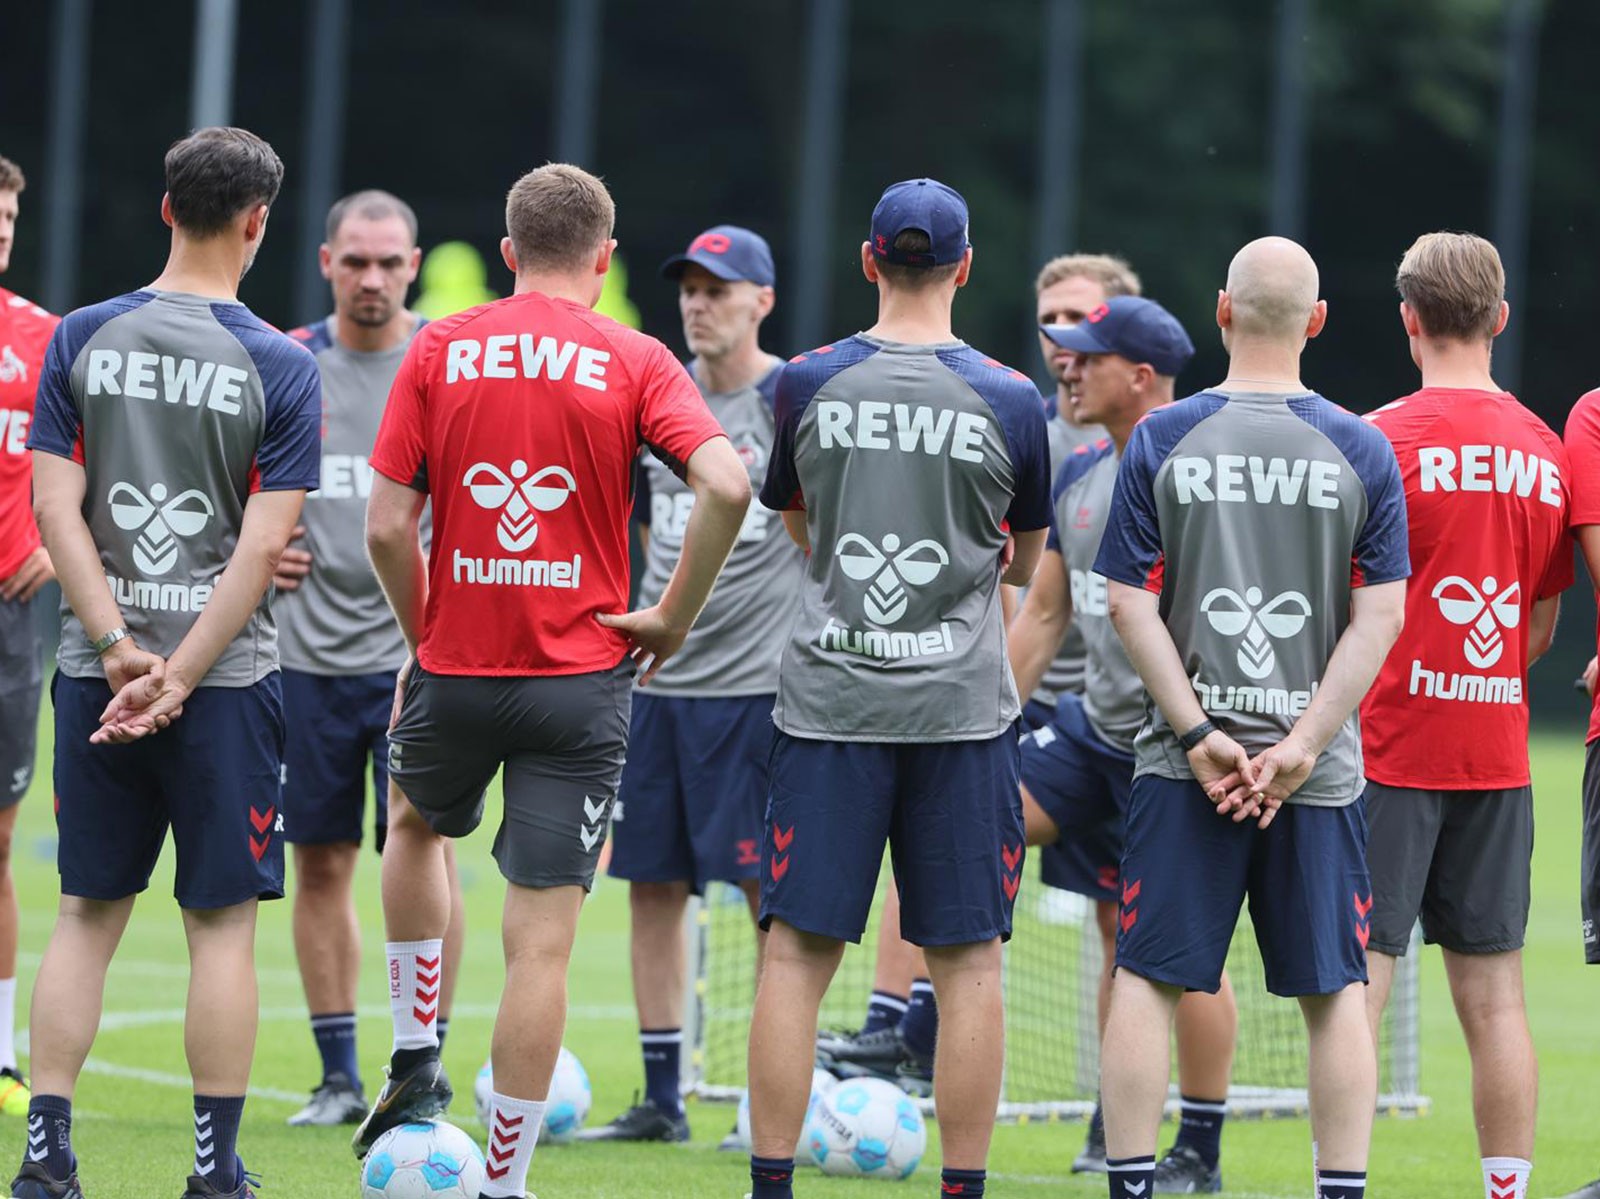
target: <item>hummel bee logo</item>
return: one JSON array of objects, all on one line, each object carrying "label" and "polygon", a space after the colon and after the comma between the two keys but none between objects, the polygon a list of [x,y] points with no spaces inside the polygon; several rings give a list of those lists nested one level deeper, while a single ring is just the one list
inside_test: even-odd
[{"label": "hummel bee logo", "polygon": [[133,557],[138,569],[148,575],[166,574],[177,563],[178,537],[191,538],[200,533],[216,512],[210,499],[198,489],[185,490],[168,501],[168,488],[159,482],[149,487],[148,496],[128,482],[113,483],[107,497],[113,519],[118,528],[138,534],[133,547]]},{"label": "hummel bee logo", "polygon": [[1517,629],[1521,618],[1520,582],[1514,582],[1503,591],[1498,591],[1498,581],[1492,576],[1484,578],[1480,589],[1461,576],[1450,576],[1441,580],[1430,595],[1438,604],[1442,615],[1453,624],[1470,626],[1462,644],[1465,655],[1474,668],[1486,669],[1496,664],[1504,653],[1504,640],[1500,629]]},{"label": "hummel bee logo", "polygon": [[468,469],[463,481],[477,504],[488,511],[499,510],[496,535],[503,548],[514,553],[525,551],[534,544],[538,536],[537,513],[554,511],[562,507],[576,489],[576,481],[569,471],[559,466],[545,467],[528,478],[529,465],[520,458],[512,462],[509,476],[491,463],[479,462]]},{"label": "hummel bee logo", "polygon": [[932,539],[919,540],[902,551],[900,537],[893,533],[885,534],[877,547],[866,538],[853,532],[841,537],[835,548],[840,568],[846,576],[859,582],[871,580],[863,601],[866,618],[875,625],[883,626],[895,624],[905,615],[911,598],[905,586],[920,587],[930,583],[951,563],[947,549]]},{"label": "hummel bee logo", "polygon": [[1201,603],[1201,610],[1214,630],[1224,636],[1244,638],[1235,653],[1239,668],[1249,677],[1258,680],[1267,678],[1277,665],[1272,639],[1285,640],[1299,635],[1312,613],[1308,599],[1298,591],[1286,590],[1264,603],[1261,588],[1252,586],[1242,595],[1230,588],[1216,588],[1206,594]]}]

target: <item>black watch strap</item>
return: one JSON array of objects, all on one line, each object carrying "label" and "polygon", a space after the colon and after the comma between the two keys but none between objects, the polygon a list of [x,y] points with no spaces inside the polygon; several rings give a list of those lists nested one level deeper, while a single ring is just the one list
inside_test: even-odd
[{"label": "black watch strap", "polygon": [[1178,740],[1185,752],[1191,751],[1197,746],[1212,732],[1219,731],[1219,727],[1214,720],[1207,718],[1187,732],[1179,736]]}]

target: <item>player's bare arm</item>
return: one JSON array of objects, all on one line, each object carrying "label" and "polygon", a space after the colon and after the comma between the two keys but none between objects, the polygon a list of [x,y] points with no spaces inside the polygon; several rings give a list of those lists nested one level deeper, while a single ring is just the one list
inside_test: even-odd
[{"label": "player's bare arm", "polygon": [[641,669],[640,684],[646,685],[663,663],[681,648],[734,545],[751,499],[748,471],[727,437],[715,437],[698,448],[688,459],[686,480],[696,498],[686,525],[682,554],[658,605],[623,615],[598,614],[599,623],[624,633],[631,641],[630,656]]},{"label": "player's bare arm", "polygon": [[367,548],[377,576],[396,618],[410,653],[414,658],[421,633],[427,594],[427,563],[422,551],[419,530],[426,495],[375,472],[368,504],[366,534]]},{"label": "player's bare arm", "polygon": [[1016,532],[1011,535],[1012,554],[1009,562],[1003,562],[1001,583],[1014,586],[1023,586],[1029,583],[1043,555],[1048,536],[1048,529],[1038,529],[1024,532]]},{"label": "player's bare arm", "polygon": [[787,510],[781,513],[786,531],[792,540],[804,551],[809,553],[811,548],[807,523],[807,513],[803,510]]},{"label": "player's bare arm", "polygon": [[293,544],[306,536],[306,527],[298,524],[290,535],[290,543],[281,556],[273,578],[273,584],[278,591],[293,591],[298,589],[302,580],[310,573],[313,557],[309,550]]},{"label": "player's bare arm", "polygon": [[[1172,637],[1159,613],[1159,596],[1142,588],[1108,579],[1109,616],[1147,690],[1171,727],[1183,734],[1209,719],[1195,694]],[[1187,753],[1194,776],[1214,803],[1221,803],[1245,776],[1251,760],[1241,745],[1217,729]]]},{"label": "player's bare arm", "polygon": [[30,553],[17,570],[0,584],[0,600],[26,602],[34,598],[44,585],[56,577],[47,549],[41,546]]},{"label": "player's bare arm", "polygon": [[1557,595],[1535,602],[1530,612],[1528,658],[1529,665],[1541,658],[1552,646],[1559,617],[1561,596]]},{"label": "player's bare arm", "polygon": [[1315,695],[1286,738],[1253,759],[1247,778],[1252,791],[1262,805],[1261,826],[1268,824],[1276,807],[1308,779],[1319,755],[1354,711],[1375,680],[1404,623],[1406,580],[1398,580],[1354,589],[1351,599],[1351,618],[1334,651]]},{"label": "player's bare arm", "polygon": [[[91,641],[126,626],[125,619],[110,590],[98,552],[82,512],[87,480],[82,464],[44,451],[35,451],[33,479],[35,518],[68,602]],[[102,656],[109,684],[116,690],[162,666],[162,658],[139,648],[130,635],[114,643]]]},{"label": "player's bare arm", "polygon": [[1059,648],[1072,620],[1071,596],[1064,559],[1057,550],[1046,550],[1018,613],[1008,629],[1008,652],[1019,695],[1028,696],[1035,692]]},{"label": "player's bare arm", "polygon": [[101,717],[103,727],[90,739],[99,743],[127,743],[154,733],[180,714],[183,704],[259,606],[301,512],[306,492],[302,490],[257,491],[245,503],[238,542],[208,601],[195,622],[166,663],[165,670],[151,672],[121,687]]}]

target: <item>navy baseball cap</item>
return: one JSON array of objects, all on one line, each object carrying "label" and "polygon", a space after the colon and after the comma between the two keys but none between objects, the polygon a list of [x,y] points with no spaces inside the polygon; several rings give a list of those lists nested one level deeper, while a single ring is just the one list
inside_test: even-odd
[{"label": "navy baseball cap", "polygon": [[[909,266],[928,267],[959,263],[968,247],[969,214],[966,202],[955,190],[933,179],[921,178],[893,184],[884,191],[872,214],[870,237],[871,252],[880,260]],[[895,251],[894,242],[901,233],[913,229],[927,233],[932,248],[927,254]]]},{"label": "navy baseball cap", "polygon": [[669,258],[661,267],[661,275],[672,280],[679,280],[688,264],[698,265],[724,281],[747,281],[763,286],[775,286],[775,269],[771,250],[766,240],[751,230],[732,225],[718,225],[698,235],[684,253]]},{"label": "navy baseball cap", "polygon": [[1078,353],[1119,355],[1135,363],[1149,363],[1161,376],[1176,377],[1195,354],[1194,346],[1181,324],[1162,305],[1143,297],[1120,296],[1112,298],[1087,315],[1085,320],[1075,325],[1041,325],[1040,332],[1058,346]]}]

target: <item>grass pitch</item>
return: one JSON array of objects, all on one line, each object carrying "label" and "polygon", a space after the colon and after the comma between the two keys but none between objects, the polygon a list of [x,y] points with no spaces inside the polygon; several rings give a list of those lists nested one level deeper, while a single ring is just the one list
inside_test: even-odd
[{"label": "grass pitch", "polygon": [[[182,1008],[187,967],[181,929],[171,898],[170,854],[136,912],[110,977],[104,1022],[77,1096],[75,1137],[87,1199],[143,1199],[180,1195],[191,1163],[191,1110],[182,1043]],[[1583,968],[1577,909],[1581,734],[1536,738],[1534,753],[1539,832],[1527,957],[1529,1002],[1544,1071],[1533,1196],[1559,1195],[1600,1172],[1600,1142],[1593,1131],[1600,1104],[1600,972]],[[264,1178],[263,1199],[337,1199],[358,1194],[358,1173],[346,1130],[290,1129],[283,1124],[320,1075],[293,956],[287,902],[263,906],[258,946],[263,1018],[240,1152]],[[1379,1120],[1370,1173],[1374,1199],[1426,1199],[1443,1194],[1476,1195],[1481,1185],[1471,1114],[1468,1065],[1436,952],[1428,952],[1423,981],[1423,1088],[1434,1104],[1422,1120]],[[731,1108],[690,1105],[695,1138],[690,1146],[545,1146],[535,1159],[529,1185],[544,1199],[701,1199],[743,1196],[748,1179],[746,1161],[713,1148],[731,1124]],[[605,1120],[630,1102],[641,1079],[628,977],[626,895],[621,886],[602,881],[587,907],[574,962],[567,1044],[582,1058],[595,1086],[595,1120]],[[471,935],[445,1058],[460,1095],[452,1119],[480,1137],[471,1103],[472,1078],[485,1057],[501,980],[498,921],[503,886],[489,856],[487,830],[461,847]],[[21,813],[14,864],[22,912],[21,996],[26,996],[52,924],[57,890],[49,781],[49,713],[46,705],[40,776]],[[1068,1175],[1083,1127],[1039,1124],[997,1130],[991,1162],[991,1195],[1069,1197],[1104,1195],[1104,1179]],[[1224,1134],[1224,1175],[1230,1195],[1277,1199],[1310,1194],[1309,1130],[1305,1121],[1233,1122]],[[374,1086],[389,1043],[376,858],[367,854],[360,879],[365,946],[360,1036],[368,1089]],[[937,1186],[936,1129],[917,1178],[891,1192],[884,1184],[828,1179],[802,1171],[797,1190],[807,1196],[931,1193]],[[0,1168],[10,1173],[20,1159],[25,1122],[0,1122]]]}]

